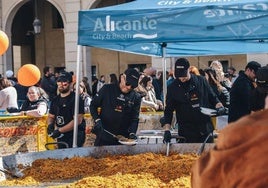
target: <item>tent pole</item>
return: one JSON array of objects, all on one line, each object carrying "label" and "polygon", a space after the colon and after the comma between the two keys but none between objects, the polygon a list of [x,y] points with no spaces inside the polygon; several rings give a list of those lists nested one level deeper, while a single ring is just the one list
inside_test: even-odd
[{"label": "tent pole", "polygon": [[165,109],[166,103],[166,98],[167,90],[166,75],[166,48],[167,44],[166,43],[162,43],[161,47],[162,49],[162,62],[163,78],[163,103]]},{"label": "tent pole", "polygon": [[77,147],[77,138],[78,126],[78,122],[79,106],[79,91],[80,75],[80,63],[81,49],[81,45],[78,45],[77,48],[77,61],[76,66],[77,64],[76,71],[76,81],[75,88],[76,86],[75,99],[75,103],[74,120],[73,137],[73,148]]}]

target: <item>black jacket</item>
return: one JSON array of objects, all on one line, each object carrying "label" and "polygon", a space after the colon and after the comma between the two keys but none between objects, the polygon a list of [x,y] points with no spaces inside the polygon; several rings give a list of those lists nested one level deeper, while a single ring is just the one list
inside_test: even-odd
[{"label": "black jacket", "polygon": [[258,87],[254,89],[252,93],[252,96],[250,97],[251,101],[251,111],[256,111],[263,110],[265,105],[265,99],[267,95],[266,93],[259,91]]},{"label": "black jacket", "polygon": [[174,110],[176,111],[176,117],[179,127],[179,134],[182,129],[182,133],[193,132],[197,135],[202,134],[207,134],[213,130],[213,129],[207,127],[207,123],[211,122],[210,116],[205,115],[200,111],[200,107],[213,108],[214,110],[216,103],[220,102],[216,95],[204,77],[198,76],[191,74],[191,77],[189,81],[182,83],[180,80],[176,79],[168,87],[166,101],[166,107],[164,112],[165,118],[165,123],[171,124]]},{"label": "black jacket", "polygon": [[[90,112],[94,120],[100,118],[102,122],[103,128],[106,129],[116,135],[122,135],[128,137],[130,133],[136,133],[138,127],[139,117],[141,98],[139,94],[134,91],[126,94],[122,93],[118,85],[114,84],[105,84],[100,90],[93,98],[90,105]],[[102,108],[100,114],[98,112],[98,107]]]},{"label": "black jacket", "polygon": [[[71,121],[74,119],[75,109],[75,93],[71,91],[70,95],[69,95],[65,97],[61,97],[60,94],[55,97],[54,98],[51,103],[50,110],[49,108],[49,113],[55,115],[55,122],[57,127],[62,127],[66,125]],[[84,105],[83,101],[81,97],[79,97],[79,101],[78,114],[84,114]],[[74,132],[71,129],[70,133]],[[82,124],[84,124],[84,120],[83,119]],[[83,129],[84,129],[84,127],[80,128]]]},{"label": "black jacket", "polygon": [[241,72],[238,77],[235,81],[231,89],[230,94],[230,104],[229,109],[228,122],[232,122],[237,120],[241,117],[245,115],[250,114],[251,110],[251,100],[250,98],[254,89],[254,86],[252,82],[244,72]]},{"label": "black jacket", "polygon": [[37,109],[39,104],[42,102],[45,102],[47,105],[48,107],[48,101],[42,97],[39,98],[39,99],[35,101],[31,101],[28,99],[25,100],[21,107],[20,111],[24,111]]},{"label": "black jacket", "polygon": [[221,93],[218,89],[217,85],[210,85],[212,89],[217,96],[220,101],[223,105],[223,106],[228,108],[230,104],[230,93],[226,87],[224,86],[222,86],[222,90]]}]

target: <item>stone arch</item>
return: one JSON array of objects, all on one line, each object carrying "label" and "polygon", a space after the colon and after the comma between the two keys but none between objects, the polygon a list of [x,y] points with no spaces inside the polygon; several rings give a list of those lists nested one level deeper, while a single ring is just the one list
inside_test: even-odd
[{"label": "stone arch", "polygon": [[[10,45],[6,53],[0,59],[0,68],[1,72],[4,72],[9,69],[16,71],[18,70],[19,64],[14,63],[14,50],[13,52],[14,39],[12,42],[12,33],[14,29],[15,28],[12,29],[15,20],[18,13],[23,6],[32,1],[33,3],[33,0],[24,0],[22,1],[16,1],[8,3],[7,2],[5,7],[1,7],[6,10],[5,11],[3,15],[2,22],[3,23],[2,28],[6,33],[8,36],[10,40]],[[63,25],[63,27],[61,31],[63,32],[63,39],[64,37],[65,29],[67,24],[66,22],[66,18],[64,10],[64,3],[59,3],[59,1],[53,0],[45,0],[47,1],[38,0],[38,2],[49,4],[53,7],[59,12],[59,16],[61,17]],[[42,67],[46,65],[46,63],[45,59],[43,62],[39,63],[40,69],[42,69]],[[42,17],[41,13],[38,17]],[[60,57],[64,57],[63,53]],[[65,47],[65,44],[63,40],[63,44]],[[41,32],[42,34],[43,27],[42,28]],[[43,57],[46,55],[44,51],[44,55]],[[34,57],[38,57],[35,54]],[[39,7],[40,9],[40,5],[39,3]],[[33,61],[31,62],[35,62],[37,61]],[[65,66],[64,63],[63,66]],[[64,49],[63,52],[64,54]],[[66,61],[61,61],[64,62]],[[43,22],[42,25],[43,26]]]},{"label": "stone arch", "polygon": [[47,0],[47,2],[51,3],[59,12],[63,21],[64,27],[65,30],[66,22],[66,18],[65,14],[63,10],[63,7],[61,7],[57,0]]},{"label": "stone arch", "polygon": [[86,8],[87,9],[97,8],[95,7],[103,0],[93,0],[95,1],[90,1]]}]

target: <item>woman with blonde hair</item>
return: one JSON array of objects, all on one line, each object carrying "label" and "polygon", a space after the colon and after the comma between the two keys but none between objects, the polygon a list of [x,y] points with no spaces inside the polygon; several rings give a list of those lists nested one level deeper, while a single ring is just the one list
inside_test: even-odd
[{"label": "woman with blonde hair", "polygon": [[207,80],[212,89],[217,96],[218,98],[224,106],[225,107],[229,107],[230,103],[230,94],[226,88],[218,81],[216,77],[216,73],[214,69],[209,68],[204,70],[205,74],[205,77]]},{"label": "woman with blonde hair", "polygon": [[20,109],[21,116],[22,115],[24,115],[36,117],[41,117],[47,113],[48,111],[48,104],[47,95],[44,90],[36,86],[32,86],[28,88],[27,96],[27,100],[23,103]]},{"label": "woman with blonde hair", "polygon": [[[90,113],[90,106],[91,100],[92,100],[90,96],[87,92],[86,86],[84,82],[82,80],[79,85],[79,91],[78,91],[81,97],[84,102],[84,109],[85,113]],[[74,92],[76,87],[76,85],[75,87],[76,83],[73,84]]]},{"label": "woman with blonde hair", "polygon": [[210,66],[210,68],[214,70],[216,74],[216,80],[220,82],[222,86],[224,86],[229,92],[231,88],[231,86],[232,84],[228,78],[226,78],[224,74],[223,67],[220,61],[216,60],[212,61],[212,62]]},{"label": "woman with blonde hair", "polygon": [[190,73],[195,74],[193,75],[198,75],[199,77],[200,73],[197,67],[193,66],[190,66],[189,69]]}]

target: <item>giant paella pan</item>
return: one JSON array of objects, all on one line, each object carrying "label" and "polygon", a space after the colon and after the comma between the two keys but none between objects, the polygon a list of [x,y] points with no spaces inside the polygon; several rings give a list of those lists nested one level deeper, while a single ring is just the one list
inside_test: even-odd
[{"label": "giant paella pan", "polygon": [[[0,186],[16,186],[51,187],[143,187],[190,187],[190,173],[192,165],[198,157],[197,153],[203,144],[184,144],[174,143],[169,146],[169,156],[166,155],[167,149],[167,144],[145,144],[130,146],[125,145],[115,146],[72,148],[46,151],[5,156],[1,158],[0,165],[0,169],[6,169],[10,173],[1,173],[1,177]],[[208,150],[214,145],[207,144],[204,150]]]}]

